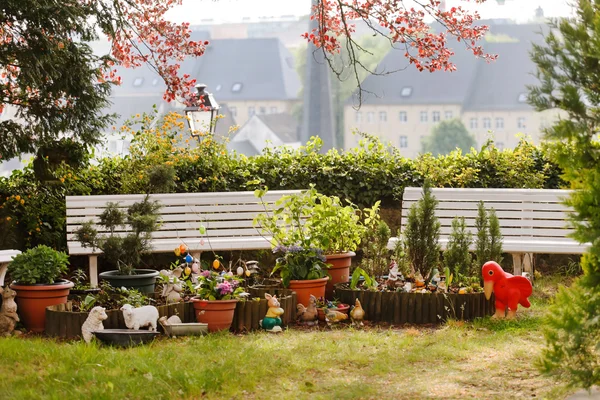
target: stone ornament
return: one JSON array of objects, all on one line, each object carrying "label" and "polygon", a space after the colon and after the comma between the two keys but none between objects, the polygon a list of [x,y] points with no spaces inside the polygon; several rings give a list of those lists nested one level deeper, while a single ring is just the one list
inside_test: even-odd
[{"label": "stone ornament", "polygon": [[167,304],[171,304],[180,302],[182,298],[180,293],[183,291],[183,285],[179,278],[180,278],[183,272],[182,268],[177,268],[171,271],[165,270],[160,270],[160,275],[167,277],[167,281],[163,285],[163,290],[160,296],[165,298]]},{"label": "stone ornament", "polygon": [[302,303],[297,304],[297,311],[296,316],[299,324],[312,326],[318,324],[318,313],[316,304],[317,302],[315,295],[310,295],[310,301],[308,307],[304,306]]},{"label": "stone ornament", "polygon": [[17,293],[9,287],[6,287],[4,290],[0,285],[0,294],[2,297],[2,306],[0,309],[0,336],[9,336],[13,332],[15,328],[16,322],[20,321],[19,317],[17,313],[17,305],[14,299]]},{"label": "stone ornament", "polygon": [[159,318],[159,313],[157,308],[149,305],[136,308],[129,304],[126,304],[121,307],[125,323],[128,329],[138,330],[144,327],[149,327],[149,331],[156,331],[157,326],[157,322]]},{"label": "stone ornament", "polygon": [[496,312],[492,318],[504,318],[511,319],[515,318],[518,304],[528,309],[531,305],[527,298],[532,294],[532,286],[530,281],[526,278],[522,276],[515,276],[506,272],[496,262],[490,261],[483,265],[482,270],[482,275],[484,282],[484,291],[486,299],[490,299],[492,292],[495,294],[495,304]]},{"label": "stone ornament", "polygon": [[272,296],[266,292],[265,297],[268,303],[268,310],[266,314],[264,319],[259,321],[261,327],[269,332],[277,333],[282,332],[282,321],[280,317],[285,312],[280,306],[279,302],[275,295]]},{"label": "stone ornament", "polygon": [[103,321],[108,318],[104,307],[96,306],[90,312],[87,319],[83,324],[81,329],[83,338],[86,343],[90,343],[92,339],[94,331],[104,330]]}]

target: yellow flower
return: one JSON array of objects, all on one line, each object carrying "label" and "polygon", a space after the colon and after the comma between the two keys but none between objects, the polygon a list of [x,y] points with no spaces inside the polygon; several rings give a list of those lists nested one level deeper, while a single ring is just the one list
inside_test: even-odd
[{"label": "yellow flower", "polygon": [[7,218],[6,216],[6,221],[10,221],[12,219],[9,215]]},{"label": "yellow flower", "polygon": [[24,199],[21,199],[20,203],[22,204],[20,205],[24,205],[25,202]]},{"label": "yellow flower", "polygon": [[18,202],[21,198],[18,194],[15,198]]},{"label": "yellow flower", "polygon": [[65,181],[65,179],[61,177],[60,180],[63,184]]},{"label": "yellow flower", "polygon": [[36,229],[37,232],[40,232],[40,228],[38,226]]}]

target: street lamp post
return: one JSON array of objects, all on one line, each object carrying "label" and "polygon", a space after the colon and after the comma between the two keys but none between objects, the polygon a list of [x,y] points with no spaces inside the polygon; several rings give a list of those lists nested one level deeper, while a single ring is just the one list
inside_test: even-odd
[{"label": "street lamp post", "polygon": [[217,117],[220,108],[218,104],[211,93],[205,91],[207,85],[203,84],[199,84],[195,86],[198,93],[199,101],[198,106],[190,106],[185,108],[184,111],[187,118],[188,124],[191,130],[191,135],[199,141],[203,135],[202,132],[207,132],[214,135],[215,131],[216,131]]}]

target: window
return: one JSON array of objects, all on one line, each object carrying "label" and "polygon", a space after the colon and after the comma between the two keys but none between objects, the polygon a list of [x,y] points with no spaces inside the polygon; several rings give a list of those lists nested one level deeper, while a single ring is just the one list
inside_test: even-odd
[{"label": "window", "polygon": [[412,87],[403,87],[401,91],[401,96],[404,97],[409,97],[412,93]]},{"label": "window", "polygon": [[504,119],[502,118],[497,118],[496,117],[495,122],[496,129],[504,129]]},{"label": "window", "polygon": [[504,143],[502,142],[496,142],[495,145],[499,150],[503,150],[504,148]]},{"label": "window", "polygon": [[425,123],[428,122],[428,115],[427,111],[421,111],[420,114],[420,121],[421,123]]},{"label": "window", "polygon": [[478,127],[478,119],[476,118],[471,118],[470,121],[470,128],[473,129],[477,129]]},{"label": "window", "polygon": [[266,107],[261,107],[263,106],[259,107],[259,114],[262,115],[266,114]]},{"label": "window", "polygon": [[154,80],[153,78],[152,85],[153,86],[157,86],[158,82],[159,82],[157,78],[155,78]]},{"label": "window", "polygon": [[399,114],[399,121],[402,123],[407,123],[407,113],[404,111],[400,111]]},{"label": "window", "polygon": [[374,121],[374,112],[367,112],[367,123],[373,123]]},{"label": "window", "polygon": [[135,87],[139,87],[143,84],[144,80],[144,78],[140,77],[138,77],[134,80],[133,85]]},{"label": "window", "polygon": [[248,107],[248,116],[251,117],[254,115],[255,115],[255,107]]},{"label": "window", "polygon": [[483,128],[486,129],[491,129],[491,119],[489,118],[483,118]]},{"label": "window", "polygon": [[233,117],[237,117],[237,107],[233,106],[232,106],[230,107],[229,108],[230,112]]},{"label": "window", "polygon": [[362,112],[356,112],[355,117],[355,122],[360,123],[362,122]]},{"label": "window", "polygon": [[517,120],[517,126],[519,129],[523,129],[526,128],[526,118],[524,117],[519,117]]},{"label": "window", "polygon": [[520,93],[518,97],[518,102],[521,103],[526,103],[527,101],[527,94],[525,93]]},{"label": "window", "polygon": [[432,121],[435,122],[439,122],[440,120],[440,112],[438,111],[433,111],[432,114]]},{"label": "window", "polygon": [[407,136],[400,136],[400,144],[399,142],[400,148],[407,148],[408,146],[408,140]]},{"label": "window", "polygon": [[278,113],[278,108],[276,107],[271,107],[270,110],[271,114],[275,114]]},{"label": "window", "polygon": [[386,111],[383,111],[379,112],[379,121],[382,122],[386,122],[387,120],[387,113]]},{"label": "window", "polygon": [[453,118],[453,112],[451,111],[445,111],[445,119],[448,120]]},{"label": "window", "polygon": [[231,90],[232,92],[237,93],[241,91],[243,86],[242,83],[237,82],[233,84]]},{"label": "window", "polygon": [[217,92],[221,90],[222,86],[223,85],[220,84],[216,85],[215,90],[216,92],[217,90]]}]

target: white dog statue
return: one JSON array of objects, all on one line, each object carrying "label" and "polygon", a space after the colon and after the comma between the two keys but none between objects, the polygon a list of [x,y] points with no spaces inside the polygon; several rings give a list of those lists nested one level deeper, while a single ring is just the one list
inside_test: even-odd
[{"label": "white dog statue", "polygon": [[136,308],[129,304],[124,304],[121,308],[124,318],[125,324],[128,329],[139,330],[140,328],[148,326],[150,331],[156,331],[157,321],[159,318],[159,313],[157,308],[149,305]]},{"label": "white dog statue", "polygon": [[102,322],[108,318],[104,308],[99,306],[95,306],[90,312],[87,319],[83,324],[81,329],[83,338],[86,343],[90,343],[93,336],[92,331],[105,330]]}]

